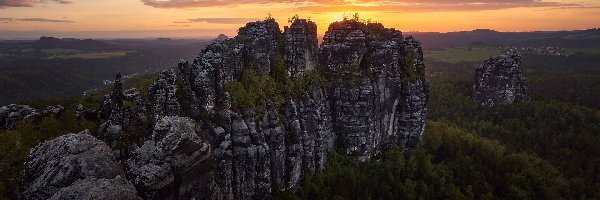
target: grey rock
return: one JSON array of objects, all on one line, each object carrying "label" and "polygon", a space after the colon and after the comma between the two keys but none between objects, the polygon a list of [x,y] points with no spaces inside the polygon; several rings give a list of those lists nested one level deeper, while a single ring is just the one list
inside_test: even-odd
[{"label": "grey rock", "polygon": [[[423,132],[425,124],[426,110],[429,92],[427,82],[424,77],[424,63],[422,53],[421,44],[411,36],[404,39],[401,32],[393,29],[387,29],[377,24],[366,25],[355,20],[344,20],[330,25],[320,49],[320,61],[322,66],[326,66],[331,74],[328,83],[328,98],[332,105],[331,112],[335,132],[340,136],[339,140],[346,144],[342,146],[346,154],[357,154],[359,160],[368,160],[372,155],[377,154],[383,145],[397,145],[404,148],[411,148],[415,147]],[[411,142],[406,142],[407,138],[411,138]]]},{"label": "grey rock", "polygon": [[42,115],[35,109],[27,105],[10,104],[10,105],[0,107],[0,130],[5,130],[13,128],[14,125],[19,122],[31,118],[37,118]]},{"label": "grey rock", "polygon": [[[115,197],[121,198],[130,197],[134,199],[139,199],[135,191],[127,181],[122,179],[125,175],[120,164],[116,160],[110,148],[106,144],[90,135],[87,131],[79,133],[65,135],[50,141],[45,142],[32,149],[28,157],[24,173],[24,180],[20,194],[20,198],[25,199],[84,199],[98,196]],[[104,187],[118,187],[122,190],[111,190]],[[100,191],[104,191],[104,194],[96,194]]]},{"label": "grey rock", "polygon": [[249,61],[253,63],[255,70],[260,74],[267,74],[271,71],[271,66],[274,65],[274,61],[277,56],[283,56],[278,51],[279,42],[283,36],[277,22],[272,18],[266,19],[266,20],[247,23],[246,26],[239,29],[236,39],[245,45],[244,54]]},{"label": "grey rock", "polygon": [[490,58],[477,68],[475,72],[475,80],[473,88],[473,99],[487,106],[493,106],[499,104],[511,104],[517,102],[529,102],[527,79],[521,69],[521,57],[517,54],[509,54],[507,55],[502,55],[496,58]]},{"label": "grey rock", "polygon": [[318,68],[318,49],[317,26],[314,22],[304,19],[295,19],[289,28],[285,26],[284,38],[285,36],[285,65],[292,78],[295,78],[307,71]]},{"label": "grey rock", "polygon": [[[324,170],[330,152],[337,148],[348,154],[357,154],[359,161],[365,161],[378,154],[382,146],[395,145],[408,149],[416,147],[424,130],[429,96],[429,85],[424,76],[425,65],[421,43],[411,36],[405,38],[400,31],[386,28],[379,24],[365,24],[354,19],[332,23],[324,37],[323,44],[318,48],[315,23],[296,18],[283,34],[274,20],[269,18],[263,21],[252,22],[241,28],[237,36],[229,39],[222,38],[214,41],[203,49],[191,64],[181,60],[176,71],[163,71],[150,89],[150,100],[148,111],[156,123],[154,133],[144,144],[134,150],[127,161],[127,176],[145,199],[185,199],[189,198],[232,199],[269,199],[274,191],[296,190],[303,175]],[[273,107],[269,100],[255,110],[232,110],[232,96],[224,90],[225,84],[241,78],[243,71],[251,67],[260,74],[268,74],[279,58],[283,58],[285,68],[295,82],[309,71],[318,69],[327,73],[324,83],[308,82],[302,94],[286,97],[282,107]],[[124,114],[122,123],[112,123],[114,109],[113,94],[106,97],[108,120],[103,127],[107,130],[127,129],[128,114]],[[125,101],[145,102],[136,90],[126,90],[121,97]],[[203,113],[202,121],[195,122],[187,118],[188,112]],[[140,115],[147,111],[141,107],[132,112]],[[180,106],[178,97],[186,104]]]},{"label": "grey rock", "polygon": [[212,152],[210,144],[199,136],[197,132],[195,122],[189,118],[166,116],[157,121],[155,128],[150,140],[146,141],[143,145],[135,150],[127,161],[127,172],[128,176],[140,193],[146,199],[190,199],[195,198],[200,199],[207,198],[211,187],[213,187],[213,168],[211,156]]},{"label": "grey rock", "polygon": [[62,105],[57,105],[55,106],[49,106],[45,108],[42,112],[42,115],[46,116],[50,116],[59,117],[64,113],[65,109]]},{"label": "grey rock", "polygon": [[150,97],[150,104],[151,102],[150,110],[157,120],[158,119],[164,116],[178,116],[180,112],[180,106],[177,99],[176,94],[177,87],[176,84],[176,77],[175,73],[169,70],[161,72],[156,82],[151,85],[149,89]]},{"label": "grey rock", "polygon": [[75,181],[72,185],[62,188],[53,195],[50,199],[53,200],[86,199],[88,200],[97,199],[131,200],[140,200],[142,199],[137,193],[133,185],[126,179],[120,176],[116,176],[115,178],[111,179],[88,177],[84,179]]}]

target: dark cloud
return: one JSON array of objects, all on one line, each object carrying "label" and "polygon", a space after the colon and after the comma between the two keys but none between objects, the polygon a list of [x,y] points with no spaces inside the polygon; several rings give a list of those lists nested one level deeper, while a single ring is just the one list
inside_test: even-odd
[{"label": "dark cloud", "polygon": [[54,19],[40,18],[21,18],[23,19],[18,19],[19,21],[34,22],[43,22],[60,23],[72,23],[75,21],[67,20],[58,20]]},{"label": "dark cloud", "polygon": [[262,4],[264,5],[278,3],[290,3],[295,5],[297,10],[302,11],[325,12],[343,12],[348,10],[371,11],[419,12],[456,11],[464,11],[493,10],[510,8],[531,7],[583,7],[588,6],[582,4],[564,3],[556,2],[549,0],[357,0],[353,1],[337,0],[274,0],[270,1],[262,0],[168,0],[140,0],[146,5],[159,8],[179,8],[202,7],[229,6],[234,6],[246,4]]},{"label": "dark cloud", "polygon": [[0,18],[0,22],[2,23],[6,23],[11,22],[15,19],[12,18]]},{"label": "dark cloud", "polygon": [[52,2],[52,3],[65,4],[69,4],[73,2],[69,0],[0,0],[0,10],[1,8],[14,7],[32,7],[37,5],[38,4]]},{"label": "dark cloud", "polygon": [[65,20],[61,20],[42,18],[21,18],[17,19],[11,18],[0,18],[0,22],[6,23],[18,21],[31,22],[40,22],[59,23],[72,23],[75,21]]},{"label": "dark cloud", "polygon": [[252,18],[196,18],[192,19],[187,19],[187,21],[181,21],[173,22],[178,24],[189,23],[197,23],[202,22],[214,24],[244,24],[248,22],[249,21],[253,21],[258,19]]}]

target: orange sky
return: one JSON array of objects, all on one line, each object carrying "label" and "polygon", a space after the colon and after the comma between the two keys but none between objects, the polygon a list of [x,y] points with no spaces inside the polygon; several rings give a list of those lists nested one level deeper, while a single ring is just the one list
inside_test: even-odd
[{"label": "orange sky", "polygon": [[212,37],[220,33],[231,35],[246,22],[264,18],[270,14],[283,26],[287,24],[287,19],[295,14],[305,17],[309,17],[319,25],[319,34],[324,33],[330,22],[342,19],[343,13],[359,12],[362,18],[368,18],[403,31],[435,31],[444,32],[487,28],[502,31],[569,30],[595,28],[600,27],[600,0],[594,0],[445,0],[277,0],[273,1],[259,0],[82,0],[0,0],[0,38],[38,37],[42,35],[65,37],[102,37],[107,38],[130,37]]}]

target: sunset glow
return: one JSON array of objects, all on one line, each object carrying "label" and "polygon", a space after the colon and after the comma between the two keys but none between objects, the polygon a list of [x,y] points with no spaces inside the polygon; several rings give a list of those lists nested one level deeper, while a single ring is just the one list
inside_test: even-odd
[{"label": "sunset glow", "polygon": [[502,31],[566,30],[596,28],[600,25],[600,2],[592,0],[573,1],[567,0],[521,0],[499,1],[467,0],[428,0],[424,1],[410,0],[385,1],[371,0],[319,0],[297,1],[256,1],[242,0],[226,1],[198,0],[75,0],[68,1],[61,0],[5,0],[0,2],[0,38],[36,37],[40,34],[55,34],[60,37],[119,37],[211,37],[221,33],[233,35],[239,26],[251,21],[262,19],[271,14],[283,26],[287,25],[287,19],[296,14],[304,18],[310,18],[318,24],[320,34],[325,32],[329,23],[342,19],[344,13],[358,12],[362,18],[374,20],[403,31],[442,32],[469,30],[487,28]]}]

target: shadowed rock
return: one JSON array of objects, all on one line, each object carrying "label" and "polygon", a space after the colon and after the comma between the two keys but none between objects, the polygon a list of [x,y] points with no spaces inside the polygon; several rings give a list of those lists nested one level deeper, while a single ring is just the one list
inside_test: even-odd
[{"label": "shadowed rock", "polygon": [[517,54],[508,54],[486,60],[483,64],[478,67],[475,72],[475,80],[473,88],[473,99],[487,106],[493,106],[499,104],[511,104],[517,102],[529,102],[528,87],[526,78],[521,69],[521,57]]},{"label": "shadowed rock", "polygon": [[196,131],[196,127],[195,122],[188,118],[178,117],[163,117],[157,121],[151,138],[133,152],[131,158],[127,160],[127,172],[130,178],[142,196],[146,199],[190,199],[194,198],[198,199],[209,198],[209,189],[212,185],[213,180],[212,176],[213,164],[210,158],[212,153],[211,148],[205,139],[201,138]]},{"label": "shadowed rock", "polygon": [[20,194],[20,199],[94,199],[106,197],[113,199],[140,199],[133,185],[123,178],[125,174],[121,166],[117,161],[110,148],[103,142],[90,135],[87,131],[79,133],[65,135],[50,141],[44,142],[32,150],[28,157],[24,174],[24,180]]}]

